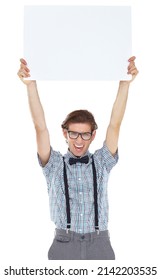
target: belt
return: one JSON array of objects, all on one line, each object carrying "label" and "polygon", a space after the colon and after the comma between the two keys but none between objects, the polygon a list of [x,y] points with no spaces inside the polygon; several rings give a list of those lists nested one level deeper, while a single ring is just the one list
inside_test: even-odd
[{"label": "belt", "polygon": [[64,242],[69,242],[71,240],[88,241],[90,241],[96,238],[97,238],[107,237],[109,240],[109,234],[108,230],[103,231],[99,231],[99,236],[96,231],[94,232],[82,234],[74,232],[69,230],[67,234],[66,230],[56,228],[55,231],[56,235],[55,236],[57,240]]}]

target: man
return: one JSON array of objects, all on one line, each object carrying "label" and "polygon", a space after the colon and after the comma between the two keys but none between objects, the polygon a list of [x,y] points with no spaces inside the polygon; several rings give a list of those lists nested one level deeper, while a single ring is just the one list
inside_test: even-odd
[{"label": "man", "polygon": [[37,88],[36,81],[23,79],[31,76],[25,60],[21,59],[21,63],[18,75],[27,87],[29,104],[33,121],[35,127],[37,142],[37,149],[39,162],[42,167],[47,182],[50,206],[50,210],[51,218],[56,226],[56,234],[52,245],[49,250],[48,257],[50,260],[59,259],[65,260],[74,259],[83,259],[112,260],[116,258],[110,242],[108,230],[108,214],[107,185],[109,174],[111,170],[118,160],[118,142],[120,127],[125,111],[130,83],[132,82],[138,73],[135,63],[135,58],[134,56],[129,59],[128,72],[133,78],[129,81],[120,81],[117,96],[113,106],[112,112],[109,124],[107,129],[105,141],[102,148],[98,150],[92,155],[89,151],[89,146],[94,139],[96,134],[97,125],[93,116],[88,110],[78,110],[70,113],[66,118],[62,124],[62,131],[68,145],[68,151],[64,156],[60,153],[53,150],[50,144],[50,139],[48,130],[46,124],[43,110],[38,93]]}]

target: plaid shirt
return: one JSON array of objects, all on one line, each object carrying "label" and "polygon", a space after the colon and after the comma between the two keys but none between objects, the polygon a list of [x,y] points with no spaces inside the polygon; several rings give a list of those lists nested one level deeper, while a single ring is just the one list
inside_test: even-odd
[{"label": "plaid shirt", "polygon": [[[87,151],[86,155],[89,155],[89,163],[77,163],[73,165],[69,165],[69,158],[74,156],[69,150],[64,156],[66,165],[69,191],[71,218],[71,230],[78,233],[87,233],[95,231],[94,208],[93,182],[92,161],[92,154]],[[67,225],[66,204],[63,171],[63,155],[59,152],[55,151],[51,148],[50,158],[47,164],[43,168],[39,156],[38,158],[47,182],[49,198],[50,211],[51,219],[59,229],[66,229]],[[103,147],[95,152],[93,155],[97,174],[98,194],[98,208],[99,230],[107,230],[108,224],[108,208],[107,185],[110,171],[117,162],[118,160],[118,153],[113,157],[109,151],[105,143],[104,143]]]}]

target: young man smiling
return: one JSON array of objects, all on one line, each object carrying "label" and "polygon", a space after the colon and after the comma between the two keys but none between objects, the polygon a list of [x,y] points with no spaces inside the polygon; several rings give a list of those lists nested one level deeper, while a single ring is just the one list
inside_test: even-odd
[{"label": "young man smiling", "polygon": [[132,75],[131,81],[120,81],[117,96],[113,106],[110,121],[108,126],[104,143],[102,148],[95,151],[93,155],[89,152],[89,146],[94,139],[96,134],[97,125],[93,116],[88,110],[77,110],[70,113],[66,118],[62,124],[63,134],[68,144],[68,151],[64,156],[59,152],[54,151],[50,144],[50,139],[48,130],[46,124],[43,110],[37,90],[36,81],[28,80],[23,79],[30,76],[26,61],[22,58],[18,75],[22,81],[26,84],[27,88],[29,104],[33,121],[35,128],[37,140],[38,159],[46,178],[48,189],[51,219],[56,224],[56,234],[48,253],[49,260],[76,260],[80,259],[93,260],[111,260],[115,259],[115,255],[109,239],[108,224],[108,210],[107,187],[108,179],[110,171],[118,161],[118,141],[120,128],[126,107],[127,100],[128,96],[129,86],[138,73],[135,63],[135,56],[129,59],[128,74]]}]

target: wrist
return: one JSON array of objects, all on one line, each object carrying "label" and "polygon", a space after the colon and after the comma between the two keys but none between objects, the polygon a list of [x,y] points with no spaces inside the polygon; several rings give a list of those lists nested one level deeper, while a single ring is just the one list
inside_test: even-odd
[{"label": "wrist", "polygon": [[37,85],[35,80],[31,80],[33,81],[29,81],[31,82],[26,84],[28,90],[30,90],[37,89]]},{"label": "wrist", "polygon": [[124,87],[129,88],[130,85],[130,81],[120,81],[119,84],[120,87]]}]

